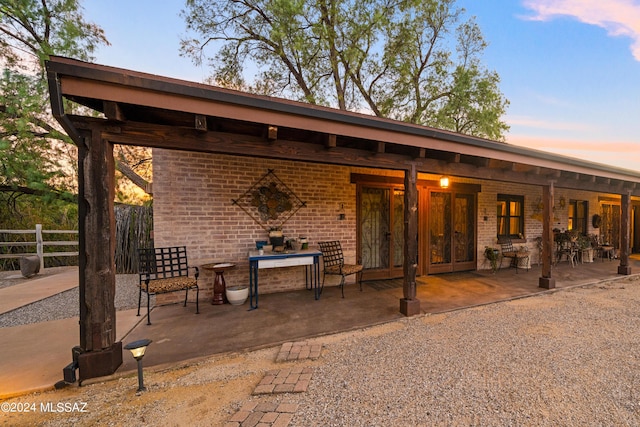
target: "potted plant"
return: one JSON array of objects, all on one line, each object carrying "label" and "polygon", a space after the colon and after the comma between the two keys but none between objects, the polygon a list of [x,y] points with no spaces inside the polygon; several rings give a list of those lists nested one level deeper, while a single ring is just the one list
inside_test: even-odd
[{"label": "potted plant", "polygon": [[269,238],[270,242],[273,247],[274,251],[277,247],[282,247],[284,244],[284,238],[282,230],[278,227],[274,227],[269,230]]},{"label": "potted plant", "polygon": [[593,262],[593,250],[591,246],[591,240],[588,236],[584,235],[580,235],[577,240],[577,244],[580,251],[581,259],[582,262],[589,262],[587,263]]},{"label": "potted plant", "polygon": [[485,246],[484,255],[486,259],[490,262],[491,268],[494,273],[498,270],[498,262],[500,254],[500,251],[497,249],[489,246]]}]

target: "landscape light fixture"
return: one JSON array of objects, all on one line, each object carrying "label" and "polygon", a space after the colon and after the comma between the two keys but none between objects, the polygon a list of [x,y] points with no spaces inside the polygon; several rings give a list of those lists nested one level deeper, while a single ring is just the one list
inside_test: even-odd
[{"label": "landscape light fixture", "polygon": [[147,346],[153,341],[148,339],[141,339],[127,344],[124,348],[131,351],[133,356],[137,362],[138,378],[138,388],[137,392],[141,392],[147,390],[144,386],[143,379],[142,363],[142,359],[145,353]]},{"label": "landscape light fixture", "polygon": [[442,188],[448,188],[449,186],[450,181],[448,176],[441,176],[439,181],[441,189]]}]

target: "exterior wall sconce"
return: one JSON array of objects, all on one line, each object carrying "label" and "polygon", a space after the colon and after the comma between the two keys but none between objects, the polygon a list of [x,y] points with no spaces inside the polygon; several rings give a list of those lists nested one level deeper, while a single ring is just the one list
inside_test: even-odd
[{"label": "exterior wall sconce", "polygon": [[441,188],[448,188],[450,183],[450,180],[448,176],[441,176],[439,182]]},{"label": "exterior wall sconce", "polygon": [[346,216],[344,208],[344,203],[341,203],[339,206],[339,215],[338,219],[342,221],[342,220],[346,220]]},{"label": "exterior wall sconce", "polygon": [[138,387],[137,392],[142,392],[147,390],[144,386],[143,380],[142,359],[145,353],[147,346],[153,341],[148,339],[141,339],[127,344],[124,348],[131,351],[133,356],[137,362],[138,380]]}]

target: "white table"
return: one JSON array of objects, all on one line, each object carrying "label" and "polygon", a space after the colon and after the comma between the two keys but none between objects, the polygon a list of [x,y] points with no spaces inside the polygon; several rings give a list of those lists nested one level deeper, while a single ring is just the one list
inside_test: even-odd
[{"label": "white table", "polygon": [[[301,266],[305,266],[305,284],[307,289],[314,290],[314,296],[316,300],[320,298],[320,289],[318,285],[320,268],[319,265],[319,259],[322,254],[320,251],[312,249],[303,249],[305,250],[278,252],[265,252],[261,255],[258,250],[249,252],[250,278],[250,310],[258,308],[258,292],[259,270],[263,269]],[[309,273],[309,267],[311,267],[311,271]],[[255,305],[253,300],[255,296]]]}]

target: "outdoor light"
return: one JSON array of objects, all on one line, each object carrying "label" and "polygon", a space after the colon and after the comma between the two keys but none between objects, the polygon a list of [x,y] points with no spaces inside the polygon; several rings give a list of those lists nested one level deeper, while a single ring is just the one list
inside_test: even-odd
[{"label": "outdoor light", "polygon": [[143,382],[142,359],[145,353],[147,346],[153,341],[148,339],[141,339],[127,344],[124,348],[131,351],[133,356],[137,362],[138,376],[138,392],[146,391]]},{"label": "outdoor light", "polygon": [[441,176],[440,179],[440,187],[444,188],[448,188],[449,186],[449,177],[447,176]]}]

